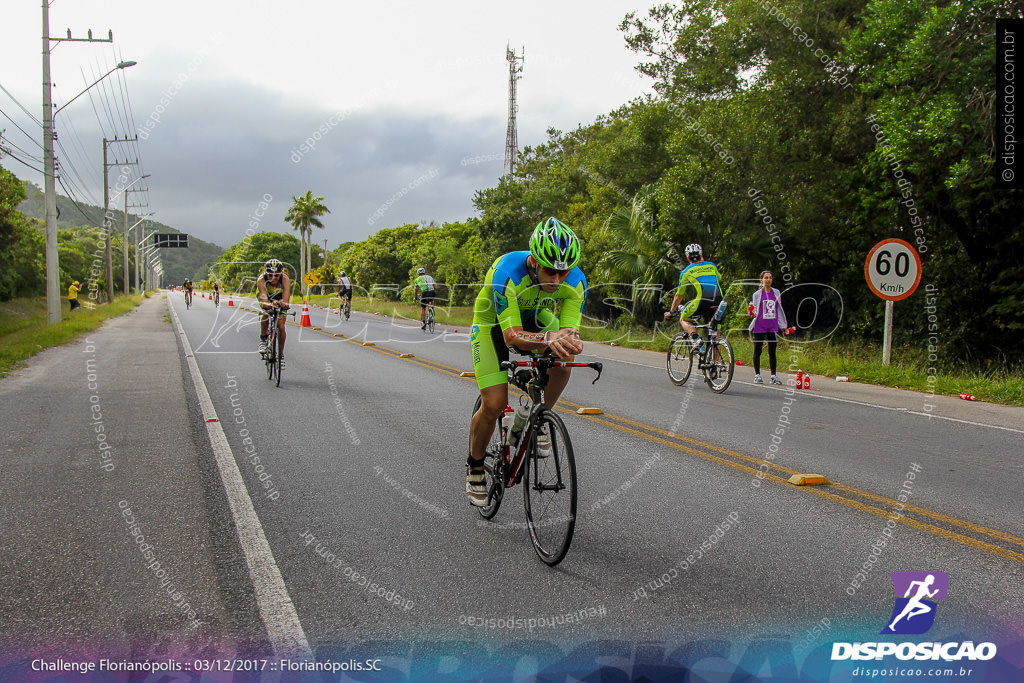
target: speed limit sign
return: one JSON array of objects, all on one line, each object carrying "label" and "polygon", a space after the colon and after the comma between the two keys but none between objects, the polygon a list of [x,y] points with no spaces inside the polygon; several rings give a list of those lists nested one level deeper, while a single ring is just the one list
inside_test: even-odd
[{"label": "speed limit sign", "polygon": [[877,296],[888,301],[897,301],[907,298],[917,289],[921,276],[921,261],[917,252],[908,242],[891,237],[876,244],[869,253],[865,265],[865,274],[868,285]]}]

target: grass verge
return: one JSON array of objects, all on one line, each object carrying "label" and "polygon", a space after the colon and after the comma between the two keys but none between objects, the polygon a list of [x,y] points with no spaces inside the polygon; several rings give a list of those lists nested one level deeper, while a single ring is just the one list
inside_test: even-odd
[{"label": "grass verge", "polygon": [[92,309],[81,308],[71,312],[63,310],[61,323],[52,326],[47,323],[46,298],[26,298],[0,303],[0,377],[23,365],[25,360],[40,351],[72,341],[82,334],[100,326],[106,319],[122,315],[141,303],[142,296],[118,297],[112,303],[100,305]]}]

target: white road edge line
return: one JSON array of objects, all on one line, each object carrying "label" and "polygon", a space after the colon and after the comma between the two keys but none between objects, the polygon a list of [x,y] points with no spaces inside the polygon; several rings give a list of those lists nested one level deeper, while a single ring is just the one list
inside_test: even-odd
[{"label": "white road edge line", "polygon": [[[854,404],[878,409],[904,413],[934,419],[944,420],[1017,433],[1024,434],[1024,430],[991,424],[911,410],[907,408],[888,406],[855,400],[811,393],[801,395],[814,398]],[[605,357],[585,353],[579,355],[615,362],[639,366],[659,370],[664,370],[664,366],[654,366],[643,363]],[[753,383],[734,379],[735,382],[752,386],[760,386]],[[776,391],[786,391],[782,388],[764,386],[765,389]]]},{"label": "white road edge line", "polygon": [[186,354],[186,359],[199,401],[211,445],[227,497],[254,588],[257,604],[275,657],[312,659],[312,651],[267,540],[199,369],[190,344],[174,308],[168,299],[168,305]]}]

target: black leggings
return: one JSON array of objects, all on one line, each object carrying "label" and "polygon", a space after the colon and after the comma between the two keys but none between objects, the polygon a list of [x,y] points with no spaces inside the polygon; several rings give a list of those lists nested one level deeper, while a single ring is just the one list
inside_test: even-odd
[{"label": "black leggings", "polygon": [[777,375],[777,361],[776,352],[777,342],[776,333],[772,332],[767,332],[763,333],[753,333],[753,366],[756,374],[760,374],[760,358],[764,344],[767,343],[770,369],[772,375]]}]

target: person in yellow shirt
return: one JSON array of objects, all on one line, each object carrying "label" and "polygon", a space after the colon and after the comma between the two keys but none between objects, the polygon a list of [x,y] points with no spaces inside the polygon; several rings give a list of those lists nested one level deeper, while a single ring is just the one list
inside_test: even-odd
[{"label": "person in yellow shirt", "polygon": [[80,289],[80,285],[78,281],[73,281],[68,290],[68,297],[70,305],[70,309],[73,310],[80,307],[80,303],[78,300],[78,296]]}]

